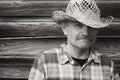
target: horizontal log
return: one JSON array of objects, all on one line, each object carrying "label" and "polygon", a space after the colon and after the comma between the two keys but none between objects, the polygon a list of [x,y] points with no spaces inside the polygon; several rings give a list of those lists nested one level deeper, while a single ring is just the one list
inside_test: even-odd
[{"label": "horizontal log", "polygon": [[[7,40],[9,39],[2,40],[4,39],[0,40],[0,58],[4,57],[5,58],[36,58],[34,57],[40,54],[40,53],[44,51],[52,48],[59,47],[61,43],[63,43],[67,40],[64,38],[56,38],[52,39],[27,39],[19,40],[21,39]],[[119,49],[120,47],[120,38],[98,38],[97,42],[96,43],[93,47],[97,50],[102,52],[106,54],[105,55],[109,56],[108,57],[116,59],[116,60],[120,58],[120,53],[119,55],[120,51]]]},{"label": "horizontal log", "polygon": [[[9,0],[11,1],[7,0],[1,0],[0,3],[0,16],[51,16],[51,13],[56,10],[65,10],[65,9],[67,5],[69,0],[62,1],[60,0],[43,0],[45,1],[41,0]],[[120,10],[120,1],[118,0],[98,0],[96,1],[102,12],[101,12],[103,16],[110,15],[118,17],[120,17],[119,13],[120,14],[119,8]]]},{"label": "horizontal log", "polygon": [[61,36],[63,35],[61,29],[60,31],[60,27],[57,27],[59,26],[54,23],[54,22],[47,20],[49,21],[24,21],[20,22],[22,21],[14,22],[0,22],[0,37],[17,37],[15,36],[22,37],[38,37],[42,36],[40,37],[47,36]]},{"label": "horizontal log", "polygon": [[[0,70],[1,74],[0,72],[0,78],[5,78],[11,79],[14,78],[14,80],[17,79],[27,79],[28,78],[31,66],[32,66],[33,60],[19,59],[14,59],[16,58],[10,59],[12,58],[8,59],[1,59],[0,57]],[[1,79],[3,80],[5,79]]]},{"label": "horizontal log", "polygon": [[37,55],[39,55],[42,51],[47,50],[51,48],[58,47],[58,45],[59,45],[65,41],[64,39],[27,39],[19,40],[21,39],[13,40],[9,40],[5,39],[7,40],[0,40],[0,47],[1,45],[0,50],[0,56],[2,56],[1,59],[4,55],[4,57],[9,58],[14,58],[12,57],[17,58],[17,57],[20,58],[33,58]]},{"label": "horizontal log", "polygon": [[[0,35],[1,39],[3,37],[62,37],[64,36],[62,31],[59,25],[58,25],[54,22],[53,21],[51,18],[45,17],[47,18],[41,18],[31,17],[23,18],[25,17],[21,18],[15,17],[11,19],[11,17],[4,17],[6,18],[1,17],[0,22]],[[99,36],[108,37],[120,37],[120,19],[115,18],[114,20],[108,28],[101,29],[99,33]]]},{"label": "horizontal log", "polygon": [[[11,40],[6,39],[4,40],[0,40],[0,73],[1,71],[0,76],[0,78],[13,79],[27,79],[30,71],[31,65],[32,67],[33,59],[37,56],[42,52],[49,49],[57,47],[59,47],[61,43],[63,43],[67,40],[64,38],[57,38],[59,39],[55,38],[57,39],[28,39],[24,40],[26,39],[20,40],[21,39]],[[119,51],[120,45],[120,39],[116,38],[118,39],[113,38],[115,39],[107,38],[98,38],[96,44],[94,46],[95,49],[101,52],[102,52],[109,57],[115,61],[118,65],[115,66],[119,69],[119,73],[120,71],[120,49]]]}]

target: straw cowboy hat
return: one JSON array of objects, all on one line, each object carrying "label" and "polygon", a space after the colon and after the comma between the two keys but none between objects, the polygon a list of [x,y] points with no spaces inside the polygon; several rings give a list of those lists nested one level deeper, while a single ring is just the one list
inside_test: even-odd
[{"label": "straw cowboy hat", "polygon": [[112,22],[113,18],[112,16],[109,16],[105,18],[101,18],[100,15],[100,11],[94,0],[70,0],[70,1],[67,7],[65,12],[61,11],[54,11],[52,15],[53,20],[59,24],[62,22],[66,21],[67,20],[73,21],[77,21],[82,23],[88,26],[95,28],[103,28],[107,26]]}]

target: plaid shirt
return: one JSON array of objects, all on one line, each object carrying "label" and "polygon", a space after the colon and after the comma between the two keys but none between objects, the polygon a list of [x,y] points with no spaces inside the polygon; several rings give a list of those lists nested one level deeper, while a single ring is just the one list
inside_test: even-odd
[{"label": "plaid shirt", "polygon": [[119,75],[117,75],[117,73],[114,67],[114,63],[108,58],[100,53],[90,50],[90,55],[88,59],[84,65],[82,66],[81,66],[74,61],[69,54],[65,49],[63,46],[62,48],[58,48],[52,49],[43,53],[39,58],[35,59],[33,66],[32,65],[31,71],[29,76],[29,80],[120,80]]}]

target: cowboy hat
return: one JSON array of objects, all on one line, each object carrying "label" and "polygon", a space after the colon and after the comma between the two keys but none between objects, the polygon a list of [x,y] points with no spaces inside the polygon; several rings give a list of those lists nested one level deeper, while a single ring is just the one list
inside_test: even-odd
[{"label": "cowboy hat", "polygon": [[63,11],[54,11],[52,14],[52,16],[53,20],[59,24],[62,22],[67,21],[67,20],[70,21],[77,21],[82,23],[93,28],[103,28],[107,26],[112,22],[113,18],[112,16],[109,16],[105,18],[101,18],[100,15],[100,11],[94,0],[70,0],[70,1],[67,7],[65,12]]}]

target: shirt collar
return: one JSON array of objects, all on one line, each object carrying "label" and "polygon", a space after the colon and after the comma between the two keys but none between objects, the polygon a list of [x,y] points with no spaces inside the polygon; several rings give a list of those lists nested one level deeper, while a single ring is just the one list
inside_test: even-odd
[{"label": "shirt collar", "polygon": [[[75,64],[75,62],[70,55],[67,50],[66,48],[65,50],[65,45],[61,47],[60,60],[59,59],[61,65],[62,64],[66,64],[68,62],[71,64]],[[88,62],[93,61],[96,63],[100,63],[100,55],[92,49],[90,51],[89,59],[88,57]]]},{"label": "shirt collar", "polygon": [[100,59],[100,55],[96,50],[95,52],[92,48],[90,51],[90,55],[88,59],[88,61],[91,61],[92,60],[96,63],[100,63],[101,62]]}]

